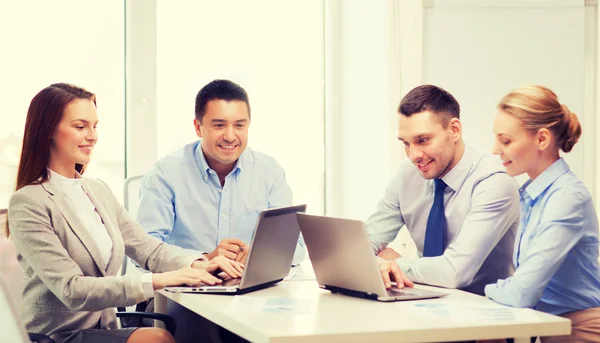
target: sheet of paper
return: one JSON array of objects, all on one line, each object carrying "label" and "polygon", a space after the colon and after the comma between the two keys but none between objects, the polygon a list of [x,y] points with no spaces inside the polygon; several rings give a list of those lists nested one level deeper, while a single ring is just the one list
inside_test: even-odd
[{"label": "sheet of paper", "polygon": [[300,267],[293,267],[292,269],[291,267],[289,274],[283,280],[285,281],[293,279],[298,273]]},{"label": "sheet of paper", "polygon": [[483,303],[459,301],[447,301],[441,302],[429,301],[427,302],[415,302],[414,306],[419,314],[423,316],[448,320],[459,323],[462,322],[501,322],[505,321],[534,322],[538,322],[539,319],[535,311],[528,309],[518,309],[492,303]]},{"label": "sheet of paper", "polygon": [[290,272],[286,278],[283,280],[292,280],[296,281],[303,280],[316,280],[316,277],[314,272],[311,266],[305,266],[302,264],[299,266],[291,268]]},{"label": "sheet of paper", "polygon": [[263,297],[235,296],[232,302],[228,307],[226,311],[228,312],[247,313],[268,312],[273,313],[285,313],[297,315],[304,314],[309,314],[313,311],[315,303],[315,299],[295,299],[287,298]]}]

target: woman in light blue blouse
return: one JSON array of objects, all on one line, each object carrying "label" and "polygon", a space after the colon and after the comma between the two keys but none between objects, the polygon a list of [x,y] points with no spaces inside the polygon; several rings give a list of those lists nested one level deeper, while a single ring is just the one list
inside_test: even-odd
[{"label": "woman in light blue blouse", "polygon": [[556,94],[544,86],[527,85],[513,90],[500,101],[494,127],[496,139],[494,153],[500,156],[509,175],[514,176],[526,173],[530,178],[520,189],[521,218],[515,242],[513,261],[516,270],[513,276],[485,287],[485,295],[499,303],[516,307],[531,307],[538,310],[572,319],[572,335],[541,339],[545,342],[600,342],[600,297],[599,230],[596,212],[590,194],[581,180],[572,172],[567,164],[559,155],[559,151],[570,152],[581,134],[581,127],[576,115],[558,101]]}]

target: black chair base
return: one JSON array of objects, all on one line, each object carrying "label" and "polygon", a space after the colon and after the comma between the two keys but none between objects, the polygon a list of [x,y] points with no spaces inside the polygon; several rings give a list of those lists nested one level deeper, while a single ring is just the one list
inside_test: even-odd
[{"label": "black chair base", "polygon": [[139,327],[141,323],[142,319],[148,318],[149,319],[158,320],[162,321],[165,325],[166,330],[171,333],[172,336],[175,336],[176,326],[175,319],[169,315],[146,312],[117,312],[116,315],[119,318],[130,318],[135,319],[130,321],[126,321],[127,325],[123,325],[123,327]]},{"label": "black chair base", "polygon": [[30,341],[32,342],[39,343],[55,343],[55,341],[48,336],[43,334],[29,333],[28,333]]}]

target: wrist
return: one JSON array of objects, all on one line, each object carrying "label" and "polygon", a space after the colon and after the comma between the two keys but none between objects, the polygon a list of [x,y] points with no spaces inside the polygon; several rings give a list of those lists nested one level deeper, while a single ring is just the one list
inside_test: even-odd
[{"label": "wrist", "polygon": [[205,270],[208,263],[208,261],[196,260],[192,263],[191,267],[197,269]]},{"label": "wrist", "polygon": [[153,273],[152,276],[152,286],[154,290],[158,290],[163,288],[167,285],[165,285],[164,277],[164,273]]}]

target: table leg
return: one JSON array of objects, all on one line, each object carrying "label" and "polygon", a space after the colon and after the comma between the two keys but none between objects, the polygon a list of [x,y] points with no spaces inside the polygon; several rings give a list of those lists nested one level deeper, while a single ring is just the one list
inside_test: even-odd
[{"label": "table leg", "polygon": [[[166,314],[167,314],[167,303],[168,299],[164,296],[159,293],[155,293],[154,304],[154,309],[155,313]],[[165,329],[165,326],[163,322],[155,319],[154,323],[155,327],[161,328]]]},{"label": "table leg", "polygon": [[530,337],[516,337],[518,338],[514,338],[514,343],[530,343],[531,339]]}]

